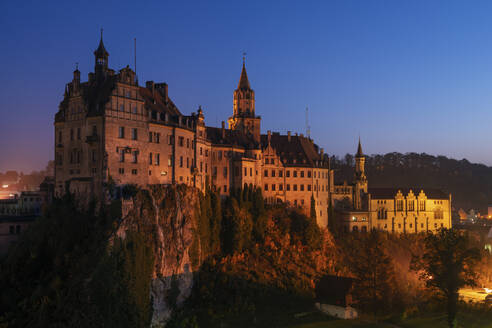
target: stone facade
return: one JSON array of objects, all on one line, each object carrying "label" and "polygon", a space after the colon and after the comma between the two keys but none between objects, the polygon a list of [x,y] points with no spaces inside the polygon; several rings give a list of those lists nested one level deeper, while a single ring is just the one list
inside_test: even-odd
[{"label": "stone facade", "polygon": [[342,185],[332,185],[331,200],[337,212],[337,217],[344,231],[368,231],[374,229],[397,233],[409,233],[434,232],[441,228],[452,228],[451,195],[436,189],[415,187],[409,188],[369,188],[364,167],[365,159],[360,142],[355,157],[355,167],[354,182],[349,186],[346,182]]},{"label": "stone facade", "polygon": [[315,200],[317,219],[320,226],[327,226],[330,184],[329,157],[309,138],[299,135],[273,133],[261,134],[261,117],[255,114],[255,94],[250,86],[244,61],[238,87],[234,92],[233,115],[228,119],[229,127],[209,127],[204,125],[204,111],[200,108],[190,115],[183,115],[169,97],[167,84],[148,81],[144,87],[139,86],[136,74],[128,67],[116,72],[108,67],[109,54],[106,50],[101,37],[99,46],[95,52],[95,73],[89,73],[87,82],[80,82],[80,71],[75,70],[72,81],[66,85],[64,98],[55,117],[55,194],[59,196],[68,191],[85,198],[104,199],[107,195],[108,186],[163,184],[186,184],[202,190],[209,185],[226,197],[232,188],[241,188],[245,185],[261,187],[268,202],[283,202],[303,208],[308,214],[312,196]]}]

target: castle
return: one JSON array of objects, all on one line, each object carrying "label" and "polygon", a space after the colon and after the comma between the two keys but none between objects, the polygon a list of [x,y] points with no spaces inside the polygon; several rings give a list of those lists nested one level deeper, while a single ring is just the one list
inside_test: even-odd
[{"label": "castle", "polygon": [[127,184],[145,185],[152,184],[185,184],[203,190],[209,185],[225,196],[234,188],[241,188],[246,185],[261,187],[266,200],[271,203],[282,202],[303,208],[307,214],[311,206],[311,197],[314,198],[318,225],[326,227],[328,222],[329,180],[329,157],[309,138],[298,134],[260,133],[261,118],[255,112],[255,94],[249,82],[244,61],[238,85],[234,93],[233,114],[228,120],[228,126],[214,127],[205,126],[203,108],[190,115],[183,115],[168,95],[167,83],[146,82],[144,87],[139,86],[135,73],[128,66],[116,72],[108,67],[109,54],[104,45],[101,34],[99,46],[94,52],[95,65],[93,73],[89,73],[88,82],[81,82],[78,68],[73,73],[73,80],[66,85],[64,97],[55,116],[55,193],[60,196],[67,191],[82,195],[91,195],[97,199],[104,197],[104,187],[111,183],[121,186]]},{"label": "castle", "polygon": [[328,226],[328,210],[331,204],[336,210],[337,220],[345,231],[364,231],[378,229],[394,232],[410,232],[433,231],[441,227],[451,227],[451,196],[436,190],[416,188],[395,188],[391,189],[369,188],[364,168],[365,159],[360,142],[358,146],[353,184],[334,185],[334,172],[330,169],[329,158],[309,137],[290,133],[284,135],[274,132],[261,133],[261,118],[255,112],[255,94],[248,79],[244,59],[239,81],[233,96],[233,114],[228,120],[228,129],[223,121],[221,127],[205,126],[203,109],[199,107],[192,115],[183,115],[170,98],[167,84],[147,81],[144,87],[139,86],[136,74],[128,66],[116,72],[108,67],[109,52],[105,49],[101,35],[99,46],[94,52],[95,67],[93,73],[89,73],[87,82],[81,82],[79,69],[74,70],[72,81],[66,85],[63,99],[55,116],[55,194],[59,196],[66,192],[103,199],[108,185],[123,186],[129,184],[144,186],[151,184],[184,184],[204,190],[208,185],[225,197],[234,189],[256,186],[262,188],[265,199],[270,203],[280,202],[299,207],[309,214],[313,197],[318,225],[324,227]]},{"label": "castle", "polygon": [[368,231],[373,229],[399,233],[435,232],[438,228],[452,228],[452,219],[451,196],[437,189],[416,187],[410,188],[369,188],[365,170],[365,158],[360,141],[355,156],[355,163],[354,182],[349,185],[345,183],[337,185],[332,184],[333,188],[330,192],[330,198],[337,211],[337,222],[345,232],[352,231]]}]

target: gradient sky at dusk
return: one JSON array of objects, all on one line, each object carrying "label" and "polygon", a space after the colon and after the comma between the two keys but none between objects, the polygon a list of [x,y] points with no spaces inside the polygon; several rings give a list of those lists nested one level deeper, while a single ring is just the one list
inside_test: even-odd
[{"label": "gradient sky at dusk", "polygon": [[99,41],[99,29],[104,27],[104,39],[111,69],[119,69],[129,64],[133,67],[133,37],[137,38],[137,67],[140,84],[150,80],[168,83],[170,96],[184,114],[189,114],[202,104],[207,124],[218,126],[231,115],[233,93],[239,78],[243,51],[247,52],[246,66],[251,84],[256,93],[256,113],[262,116],[262,130],[305,132],[305,106],[309,107],[311,133],[314,140],[330,154],[341,155],[355,152],[357,139],[360,134],[365,152],[370,154],[392,152],[427,152],[491,165],[492,83],[492,2],[488,1],[247,1],[183,1],[85,1],[78,4],[73,1],[1,1],[0,7],[0,171],[15,169],[26,171],[43,168],[53,156],[53,119],[62,98],[65,83],[70,82],[77,61],[84,81],[93,69],[93,52]]}]

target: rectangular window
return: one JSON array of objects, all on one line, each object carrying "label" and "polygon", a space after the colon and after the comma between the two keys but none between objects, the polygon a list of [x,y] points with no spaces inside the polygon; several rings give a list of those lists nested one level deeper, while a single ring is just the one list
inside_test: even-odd
[{"label": "rectangular window", "polygon": [[215,166],[214,165],[212,175],[215,176],[217,176],[217,167]]},{"label": "rectangular window", "polygon": [[244,176],[247,176],[247,169],[245,166],[244,171]]},{"label": "rectangular window", "polygon": [[98,126],[94,125],[92,127],[92,134],[93,136],[97,136],[97,127]]},{"label": "rectangular window", "polygon": [[[304,191],[304,184],[301,184],[300,187],[300,191]],[[302,172],[302,171],[301,170],[301,172]]]},{"label": "rectangular window", "polygon": [[228,192],[227,191],[227,185],[224,185],[224,193]]},{"label": "rectangular window", "polygon": [[123,149],[120,149],[120,162],[124,162],[125,160],[125,153]]},{"label": "rectangular window", "polygon": [[251,167],[250,170],[250,176],[253,176],[253,171]]},{"label": "rectangular window", "polygon": [[155,143],[160,143],[160,133],[156,133],[155,136]]},{"label": "rectangular window", "polygon": [[283,191],[283,184],[279,184],[279,191]]},{"label": "rectangular window", "polygon": [[300,177],[303,178],[304,176],[304,171],[300,171]]},{"label": "rectangular window", "polygon": [[187,156],[186,161],[186,167],[189,168],[189,159]]},{"label": "rectangular window", "polygon": [[279,175],[277,176],[282,177],[283,177],[283,171],[281,170],[279,170]]},{"label": "rectangular window", "polygon": [[137,151],[133,151],[133,163],[138,163],[138,153]]},{"label": "rectangular window", "polygon": [[275,177],[276,173],[275,175],[276,171],[274,170],[272,170],[272,175],[270,176]]},{"label": "rectangular window", "polygon": [[138,173],[137,169],[132,169],[132,173],[133,175],[137,175],[137,171]]},{"label": "rectangular window", "polygon": [[183,158],[184,157],[180,156],[180,167],[183,167]]},{"label": "rectangular window", "polygon": [[149,132],[149,138],[148,140],[151,144],[153,140],[153,132]]},{"label": "rectangular window", "polygon": [[403,200],[398,200],[396,201],[397,203],[397,211],[403,211]]},{"label": "rectangular window", "polygon": [[72,128],[70,131],[70,140],[73,141],[74,139],[74,132]]},{"label": "rectangular window", "polygon": [[311,184],[308,184],[307,186],[307,190],[310,191],[311,191]]},{"label": "rectangular window", "polygon": [[208,173],[208,165],[209,164],[205,163],[205,173]]},{"label": "rectangular window", "polygon": [[186,141],[187,147],[188,148],[190,148],[190,140],[191,139],[187,138],[187,143]]},{"label": "rectangular window", "polygon": [[309,169],[307,172],[308,178],[311,178],[311,172]]},{"label": "rectangular window", "polygon": [[267,191],[268,191],[268,184],[265,184],[264,186],[264,190]]},{"label": "rectangular window", "polygon": [[170,168],[173,164],[173,159],[172,155],[168,155],[168,165]]},{"label": "rectangular window", "polygon": [[274,184],[272,184],[272,191],[275,191],[276,189],[276,185]]},{"label": "rectangular window", "polygon": [[133,128],[132,131],[132,138],[133,140],[137,140],[138,138],[137,132],[138,133],[136,128]]},{"label": "rectangular window", "polygon": [[286,177],[290,177],[290,172],[288,169],[286,172]]},{"label": "rectangular window", "polygon": [[203,162],[200,162],[200,172],[203,172]]},{"label": "rectangular window", "polygon": [[180,136],[178,139],[178,145],[181,147],[183,147],[184,143],[184,137]]},{"label": "rectangular window", "polygon": [[205,157],[208,157],[208,149],[206,149],[205,152]]},{"label": "rectangular window", "polygon": [[125,136],[125,131],[124,127],[119,127],[119,138],[124,138]]},{"label": "rectangular window", "polygon": [[414,201],[412,200],[408,201],[407,202],[408,211],[414,211]]},{"label": "rectangular window", "polygon": [[290,184],[286,184],[286,190],[289,191],[290,191]]},{"label": "rectangular window", "polygon": [[151,151],[149,154],[149,164],[152,165],[153,161],[153,155]]},{"label": "rectangular window", "polygon": [[297,171],[293,171],[293,177],[297,177]]},{"label": "rectangular window", "polygon": [[124,104],[121,104],[120,107],[120,111],[123,112],[124,112]]},{"label": "rectangular window", "polygon": [[297,191],[297,184],[294,184],[293,186],[293,190],[296,191]]},{"label": "rectangular window", "polygon": [[424,208],[426,208],[425,204],[425,200],[423,201],[419,201],[419,210],[421,211],[425,211],[426,209]]},{"label": "rectangular window", "polygon": [[119,174],[124,174],[124,168],[119,168]]},{"label": "rectangular window", "polygon": [[200,155],[204,154],[203,153],[202,150],[203,150],[201,146],[200,149]]},{"label": "rectangular window", "polygon": [[58,133],[58,143],[62,143],[62,133],[60,130]]},{"label": "rectangular window", "polygon": [[264,177],[268,177],[268,170],[264,170]]},{"label": "rectangular window", "polygon": [[218,151],[218,160],[221,160],[222,158],[222,151]]},{"label": "rectangular window", "polygon": [[95,163],[97,161],[96,150],[92,150],[91,155],[92,162]]},{"label": "rectangular window", "polygon": [[160,154],[158,153],[154,156],[156,156],[155,161],[156,159],[156,165],[160,165]]},{"label": "rectangular window", "polygon": [[227,167],[224,167],[223,170],[223,174],[224,178],[227,178],[227,170],[228,172]]}]

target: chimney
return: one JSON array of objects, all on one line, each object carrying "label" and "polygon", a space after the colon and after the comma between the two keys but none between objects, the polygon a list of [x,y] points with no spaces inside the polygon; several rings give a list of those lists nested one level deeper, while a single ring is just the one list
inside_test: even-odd
[{"label": "chimney", "polygon": [[288,131],[287,134],[288,138],[288,142],[292,141],[291,140],[291,131]]},{"label": "chimney", "polygon": [[155,85],[153,81],[146,81],[146,88],[150,90],[152,93],[153,96],[154,94],[154,87]]},{"label": "chimney", "polygon": [[267,132],[268,144],[270,144],[271,138],[271,132],[269,129]]},{"label": "chimney", "polygon": [[221,125],[222,139],[225,139],[225,122],[223,121],[222,120]]}]

